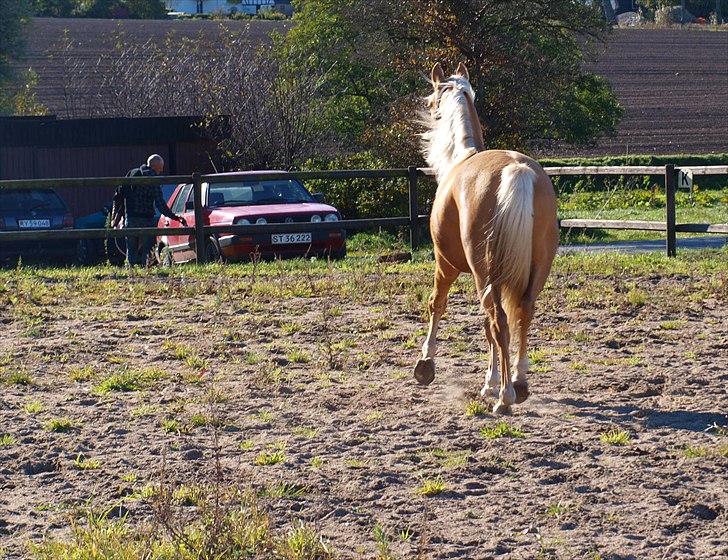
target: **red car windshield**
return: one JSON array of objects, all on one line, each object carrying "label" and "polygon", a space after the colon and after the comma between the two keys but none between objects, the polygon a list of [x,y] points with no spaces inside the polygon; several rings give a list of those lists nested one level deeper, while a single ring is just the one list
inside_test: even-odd
[{"label": "red car windshield", "polygon": [[268,204],[283,204],[315,202],[310,193],[299,183],[293,180],[273,180],[269,181],[251,181],[217,184],[210,184],[208,198],[208,207],[244,206]]}]

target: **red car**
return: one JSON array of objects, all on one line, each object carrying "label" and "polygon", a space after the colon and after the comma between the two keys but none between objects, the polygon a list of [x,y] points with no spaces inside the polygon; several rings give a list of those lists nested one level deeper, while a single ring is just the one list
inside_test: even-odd
[{"label": "red car", "polygon": [[[346,253],[346,235],[344,230],[324,230],[312,231],[305,226],[310,223],[339,221],[341,217],[336,208],[319,202],[320,197],[312,195],[298,180],[288,179],[254,180],[223,183],[202,183],[203,214],[206,225],[301,223],[300,232],[275,234],[224,234],[211,236],[206,247],[208,262],[219,260],[247,260],[257,253],[264,258],[279,258],[301,256],[329,256],[336,259],[343,258]],[[196,259],[194,235],[169,235],[158,237],[157,248],[160,261],[164,266]],[[192,184],[181,184],[173,192],[168,203],[174,213],[184,217],[190,227],[195,225]],[[180,223],[161,215],[157,227],[181,227]],[[249,174],[260,175],[266,173],[256,171]],[[283,172],[269,171],[278,174]]]}]

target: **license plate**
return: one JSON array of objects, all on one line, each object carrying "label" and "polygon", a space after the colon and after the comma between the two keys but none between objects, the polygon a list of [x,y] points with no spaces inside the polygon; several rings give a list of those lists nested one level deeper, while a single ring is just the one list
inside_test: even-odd
[{"label": "license plate", "polygon": [[31,220],[19,220],[18,224],[20,228],[30,228],[35,229],[46,228],[50,228],[50,220],[46,219],[35,219]]},{"label": "license plate", "polygon": [[291,244],[310,243],[312,240],[312,233],[286,233],[284,234],[272,234],[272,244]]}]

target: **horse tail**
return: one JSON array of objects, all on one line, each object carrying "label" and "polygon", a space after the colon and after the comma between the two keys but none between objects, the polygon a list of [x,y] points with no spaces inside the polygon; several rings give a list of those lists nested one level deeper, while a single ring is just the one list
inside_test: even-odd
[{"label": "horse tail", "polygon": [[514,162],[503,167],[500,184],[497,193],[497,204],[493,220],[493,226],[490,242],[494,267],[494,275],[491,280],[491,284],[497,284],[501,289],[501,303],[507,315],[510,332],[514,334],[517,328],[518,309],[528,284],[530,274],[532,255],[533,210],[534,186],[536,179],[536,172],[526,164]]}]

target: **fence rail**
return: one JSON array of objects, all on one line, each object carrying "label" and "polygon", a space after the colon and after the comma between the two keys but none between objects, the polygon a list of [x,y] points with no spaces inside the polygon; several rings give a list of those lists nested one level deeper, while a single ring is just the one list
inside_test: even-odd
[{"label": "fence rail", "polygon": [[[195,235],[195,247],[204,247],[209,235],[245,233],[249,234],[290,233],[301,230],[301,223],[283,224],[205,226],[202,211],[202,184],[206,182],[224,183],[242,181],[292,179],[306,180],[321,179],[327,180],[403,178],[408,180],[409,215],[404,217],[349,220],[306,224],[306,229],[313,231],[337,229],[356,230],[384,227],[407,226],[410,231],[410,243],[413,249],[420,245],[420,227],[429,217],[418,213],[418,180],[423,177],[433,177],[435,172],[428,168],[409,167],[377,170],[347,170],[218,174],[206,175],[195,173],[190,176],[74,178],[29,180],[0,180],[0,189],[24,189],[69,187],[83,189],[116,186],[120,184],[135,185],[156,185],[174,183],[192,183],[195,217],[195,227],[160,228],[34,230],[0,232],[0,242],[31,240],[71,240],[126,237],[132,235]],[[665,166],[602,166],[580,167],[544,167],[549,176],[566,176],[665,175],[666,222],[626,220],[561,219],[560,228],[644,230],[666,232],[666,249],[668,256],[676,256],[676,232],[715,233],[728,234],[728,224],[676,224],[675,197],[678,170],[672,163]],[[722,166],[684,166],[679,169],[692,172],[693,176],[728,175],[728,165]],[[205,252],[201,250],[197,256],[198,262],[205,262]]]}]

